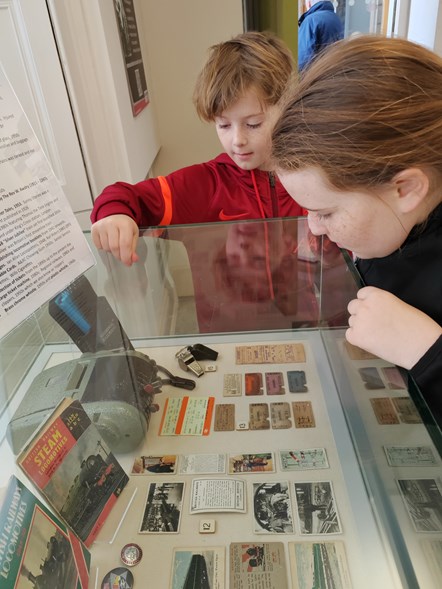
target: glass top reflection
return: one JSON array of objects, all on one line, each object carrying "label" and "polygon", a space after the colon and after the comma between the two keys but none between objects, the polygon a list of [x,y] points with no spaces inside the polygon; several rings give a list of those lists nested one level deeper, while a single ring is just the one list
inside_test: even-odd
[{"label": "glass top reflection", "polygon": [[[147,299],[154,289],[172,290],[177,302],[173,312],[179,315],[195,313],[195,321],[168,321],[158,334],[239,332],[315,328],[321,325],[342,326],[346,324],[346,305],[356,291],[356,286],[339,248],[327,240],[313,236],[310,232],[305,217],[259,221],[233,222],[204,225],[180,225],[163,228],[149,228],[141,231],[137,250],[140,260],[128,269],[109,255],[101,254],[111,274],[120,276],[114,283],[116,301],[127,300],[121,291],[130,276],[133,299],[138,284]],[[165,296],[159,298],[160,307],[167,303]]]}]

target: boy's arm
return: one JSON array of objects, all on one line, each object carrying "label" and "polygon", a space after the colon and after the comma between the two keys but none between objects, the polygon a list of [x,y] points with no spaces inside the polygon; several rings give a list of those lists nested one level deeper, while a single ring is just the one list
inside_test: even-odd
[{"label": "boy's arm", "polygon": [[139,227],[189,223],[207,222],[212,220],[210,209],[213,197],[217,189],[218,178],[209,162],[186,167],[176,171],[164,177],[153,178],[134,184],[119,182],[105,188],[95,201],[91,217],[93,223],[111,215],[122,214],[131,217]]},{"label": "boy's arm", "polygon": [[138,259],[135,252],[138,236],[138,228],[144,226],[153,226],[183,223],[194,223],[215,220],[211,218],[210,209],[213,196],[216,192],[217,180],[210,167],[204,163],[179,170],[163,178],[153,178],[134,184],[119,182],[105,188],[96,200],[91,214],[93,242],[97,248],[111,253],[118,259],[129,266]]},{"label": "boy's arm", "polygon": [[138,226],[146,226],[159,225],[164,213],[165,205],[160,183],[158,179],[154,178],[143,181],[135,184],[131,184],[123,182],[118,182],[105,188],[95,201],[91,216],[92,223],[113,215],[126,215],[134,220]]}]

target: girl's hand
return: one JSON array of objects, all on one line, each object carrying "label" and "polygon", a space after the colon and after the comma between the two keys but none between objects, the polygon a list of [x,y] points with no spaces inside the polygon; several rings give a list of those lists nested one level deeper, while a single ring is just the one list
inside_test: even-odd
[{"label": "girl's hand", "polygon": [[346,332],[346,339],[351,343],[392,363],[410,370],[442,334],[442,327],[421,311],[407,304],[389,292],[370,286],[358,290],[357,299],[351,300],[347,307],[350,314],[349,327]]}]

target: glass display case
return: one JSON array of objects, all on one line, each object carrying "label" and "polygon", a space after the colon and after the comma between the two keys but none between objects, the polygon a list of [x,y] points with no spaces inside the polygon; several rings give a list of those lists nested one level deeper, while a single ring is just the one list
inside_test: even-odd
[{"label": "glass display case", "polygon": [[[129,567],[135,587],[175,588],[202,587],[239,589],[245,587],[439,588],[442,584],[442,502],[441,433],[413,382],[404,371],[345,342],[347,305],[358,289],[357,276],[349,256],[327,240],[310,235],[306,219],[270,220],[152,228],[141,231],[137,251],[140,260],[128,268],[107,254],[93,250],[98,263],[1,340],[1,459],[0,488],[5,489],[13,473],[46,502],[15,460],[21,449],[65,396],[77,399],[129,478],[91,545],[90,587],[99,587],[110,570]],[[38,561],[25,564],[23,587],[35,587],[37,572],[44,575],[48,557],[46,545]],[[77,472],[66,472],[63,492],[70,494]]]}]

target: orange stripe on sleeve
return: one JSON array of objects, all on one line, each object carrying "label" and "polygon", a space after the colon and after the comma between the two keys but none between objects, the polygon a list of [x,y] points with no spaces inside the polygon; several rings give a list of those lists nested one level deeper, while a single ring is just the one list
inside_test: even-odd
[{"label": "orange stripe on sleeve", "polygon": [[164,202],[164,212],[163,217],[160,222],[160,225],[168,225],[171,223],[172,215],[172,194],[168,183],[165,177],[159,175],[158,179],[162,193],[163,198]]}]

